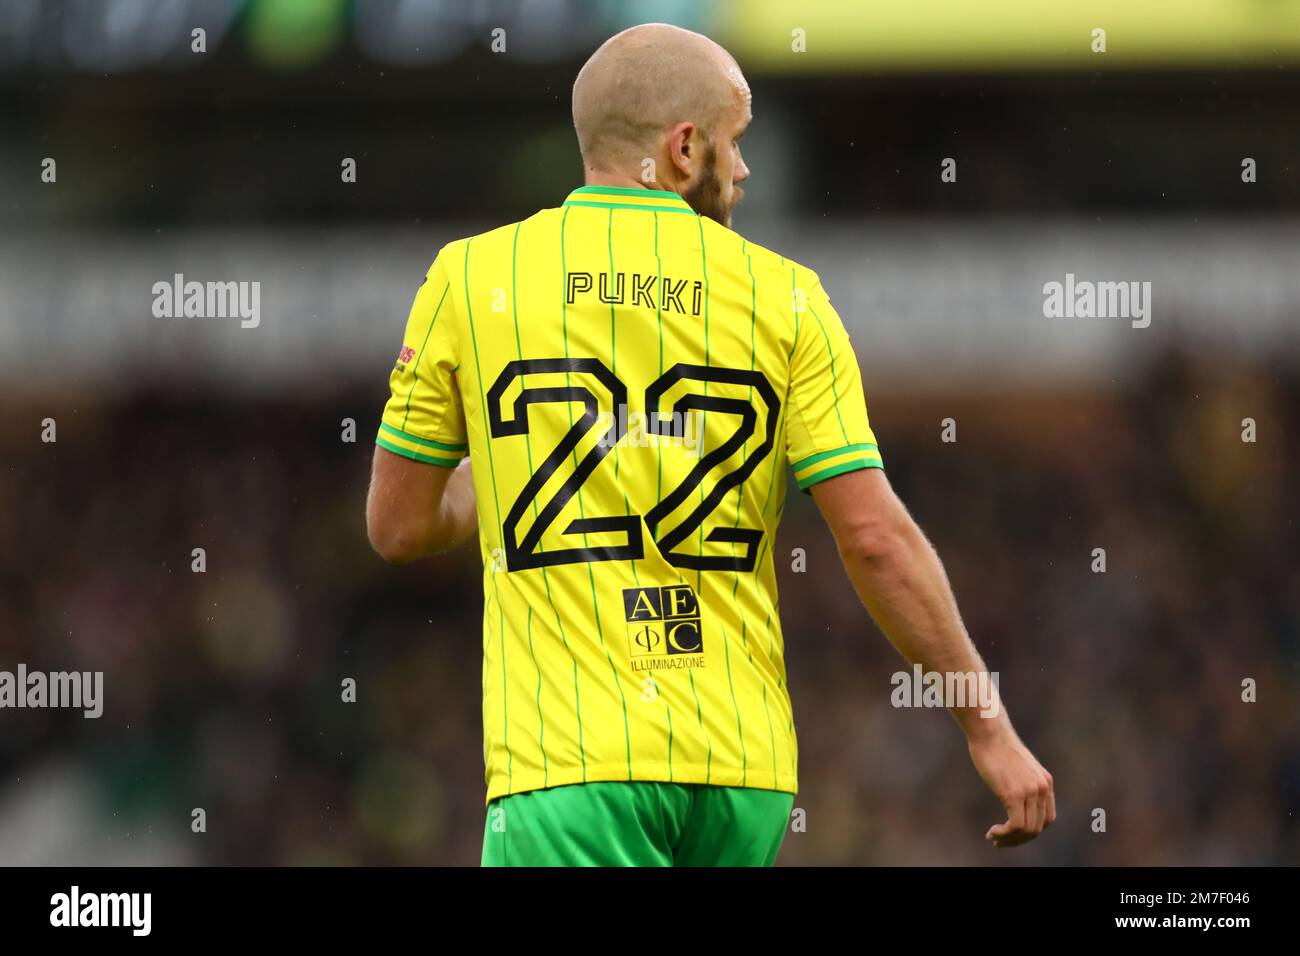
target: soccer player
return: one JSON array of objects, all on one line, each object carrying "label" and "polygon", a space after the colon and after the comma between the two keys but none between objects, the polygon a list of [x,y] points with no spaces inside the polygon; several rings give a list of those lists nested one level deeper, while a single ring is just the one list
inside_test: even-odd
[{"label": "soccer player", "polygon": [[[800,491],[811,494],[829,525],[852,583],[875,621],[908,660],[936,672],[984,672],[935,553],[891,489],[867,414],[858,363],[844,327],[816,273],[731,231],[731,213],[748,173],[738,144],[751,119],[750,90],[736,62],[712,40],[675,27],[649,23],[620,33],[599,47],[576,78],[572,109],[587,180],[556,208],[441,248],[414,300],[378,434],[367,512],[370,543],[385,559],[401,564],[479,537],[483,571],[483,727],[487,810],[482,858],[484,865],[772,865],[781,845],[797,788],[797,749],[778,610],[773,548],[790,469]],[[1036,836],[1055,816],[1052,779],[1018,738],[1004,710],[989,718],[973,706],[952,706],[977,770],[1008,811],[986,836],[1001,847]]]}]

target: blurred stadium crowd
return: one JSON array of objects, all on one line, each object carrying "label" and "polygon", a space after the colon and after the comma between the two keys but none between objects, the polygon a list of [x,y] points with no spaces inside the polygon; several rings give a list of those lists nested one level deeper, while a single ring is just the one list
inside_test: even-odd
[{"label": "blurred stadium crowd", "polygon": [[[868,398],[892,479],[945,559],[969,629],[994,670],[1021,732],[1056,777],[1061,823],[1014,859],[984,847],[982,832],[1000,817],[965,756],[962,736],[944,713],[891,708],[889,677],[902,663],[857,604],[812,501],[792,492],[776,554],[807,549],[807,572],[778,563],[806,831],[789,834],[780,862],[897,865],[996,862],[1086,864],[1287,863],[1300,854],[1300,727],[1295,706],[1300,625],[1300,533],[1294,489],[1300,485],[1300,377],[1295,366],[1229,367],[1172,353],[1136,390],[1112,395],[929,396],[921,403],[882,393]],[[67,859],[133,859],[133,835],[148,830],[154,859],[215,863],[477,863],[483,822],[478,554],[475,547],[394,570],[368,551],[362,509],[370,450],[366,423],[355,445],[339,441],[341,419],[377,414],[383,391],[355,389],[323,401],[246,404],[147,389],[103,407],[69,398],[43,412],[60,420],[59,441],[33,454],[12,413],[0,427],[7,466],[0,475],[0,660],[105,672],[107,711],[99,721],[61,710],[9,712],[0,741],[0,780],[29,779],[29,800],[67,806],[71,788],[99,821]],[[0,862],[32,862],[24,815],[0,789]],[[46,772],[77,756],[90,764],[81,776]],[[937,422],[956,417],[958,442],[942,443]],[[356,678],[359,704],[341,703],[341,681]],[[1241,442],[1241,418],[1257,419],[1258,442]],[[189,832],[194,807],[206,810],[207,833]],[[193,546],[206,549],[207,572],[191,573]],[[1257,682],[1258,703],[1242,703],[1242,679]],[[1106,548],[1106,573],[1092,572],[1095,547]],[[1096,807],[1105,811],[1105,833],[1091,829]]]}]

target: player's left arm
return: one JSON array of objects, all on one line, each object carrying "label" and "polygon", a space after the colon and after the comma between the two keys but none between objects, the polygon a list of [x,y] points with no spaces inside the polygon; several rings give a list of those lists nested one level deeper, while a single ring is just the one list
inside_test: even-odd
[{"label": "player's left arm", "polygon": [[[891,487],[869,422],[857,359],[846,331],[824,291],[814,277],[792,356],[787,436],[788,451],[800,489],[811,493],[833,533],[848,576],[869,614],[908,662],[939,673],[986,674],[987,669],[963,625],[946,573],[936,552]],[[989,828],[985,838],[999,847],[1015,846],[1035,837],[1056,818],[1053,779],[1017,735],[1000,700],[995,708],[950,707],[952,714],[967,736],[969,753],[981,777],[1006,808],[1008,819]]]},{"label": "player's left arm", "polygon": [[455,300],[447,264],[452,246],[441,250],[414,299],[398,359],[390,377],[390,394],[378,429],[367,507],[367,532],[372,548],[390,563],[405,563],[448,549],[474,536],[477,528],[476,500],[468,455],[467,428],[455,372],[459,366]]}]

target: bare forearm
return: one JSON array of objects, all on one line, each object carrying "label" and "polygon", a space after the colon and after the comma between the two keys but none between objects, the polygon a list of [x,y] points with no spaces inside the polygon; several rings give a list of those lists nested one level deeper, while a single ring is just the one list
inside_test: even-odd
[{"label": "bare forearm", "polygon": [[[870,614],[907,661],[941,674],[984,674],[985,666],[964,628],[946,574],[936,553],[894,493],[882,471],[860,468],[813,485],[812,493],[833,532],[850,579]],[[978,692],[979,706],[954,707],[948,699],[949,709],[967,735],[970,755],[981,777],[1007,810],[1007,821],[989,828],[985,837],[998,846],[1014,846],[1033,838],[1056,818],[1052,778],[1019,739],[996,694],[996,683],[987,679]]]},{"label": "bare forearm", "polygon": [[[908,662],[942,674],[983,672],[986,666],[967,634],[940,559],[919,528],[910,520],[888,544],[873,548],[844,548],[840,552],[852,584],[872,617]],[[969,738],[979,737],[1009,727],[1000,703],[995,716],[981,716],[981,706],[953,707],[949,709]]]}]

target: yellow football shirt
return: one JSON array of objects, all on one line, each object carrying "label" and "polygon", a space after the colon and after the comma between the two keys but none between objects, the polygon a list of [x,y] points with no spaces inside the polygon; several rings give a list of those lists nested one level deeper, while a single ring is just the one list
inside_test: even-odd
[{"label": "yellow football shirt", "polygon": [[584,781],[655,780],[797,791],[797,747],[785,669],[773,550],[790,465],[799,488],[857,468],[882,467],[849,337],[815,273],[752,243],[693,210],[675,193],[635,188],[582,187],[560,207],[441,248],[415,298],[376,442],[384,449],[435,466],[453,467],[469,454],[477,500],[483,573],[483,719],[486,798]]}]

